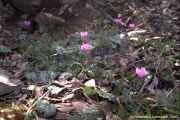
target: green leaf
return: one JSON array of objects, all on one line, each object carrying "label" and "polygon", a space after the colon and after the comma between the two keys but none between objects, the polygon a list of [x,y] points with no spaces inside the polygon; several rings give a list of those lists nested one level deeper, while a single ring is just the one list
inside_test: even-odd
[{"label": "green leaf", "polygon": [[71,70],[74,75],[76,76],[81,72],[83,68],[81,64],[79,63],[73,63],[71,66]]},{"label": "green leaf", "polygon": [[113,94],[109,93],[103,89],[96,89],[97,94],[101,97],[105,99],[109,99],[107,100],[114,102],[116,101],[116,98]]},{"label": "green leaf", "polygon": [[92,96],[96,95],[97,93],[95,89],[96,88],[90,87],[84,87],[83,90],[85,94],[91,97]]}]

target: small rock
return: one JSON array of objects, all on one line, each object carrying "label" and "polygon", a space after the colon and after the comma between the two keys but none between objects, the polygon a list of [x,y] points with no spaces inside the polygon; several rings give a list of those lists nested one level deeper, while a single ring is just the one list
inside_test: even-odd
[{"label": "small rock", "polygon": [[5,95],[7,95],[16,91],[18,88],[17,86],[20,85],[21,81],[14,79],[9,79],[13,77],[13,75],[7,71],[2,69],[0,69],[0,96]]},{"label": "small rock", "polygon": [[51,104],[47,103],[49,102],[43,101],[42,100],[38,102],[36,106],[36,110],[39,115],[44,118],[48,118],[53,117],[56,115],[56,109],[55,105]]}]

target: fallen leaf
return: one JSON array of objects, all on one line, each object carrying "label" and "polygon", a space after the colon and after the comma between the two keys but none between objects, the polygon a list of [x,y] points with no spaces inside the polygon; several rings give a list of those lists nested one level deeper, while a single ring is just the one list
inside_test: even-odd
[{"label": "fallen leaf", "polygon": [[95,81],[96,80],[92,79],[90,80],[84,83],[86,84],[83,84],[87,87],[94,87],[95,89],[96,85]]},{"label": "fallen leaf", "polygon": [[62,98],[62,102],[64,102],[73,98],[74,98],[75,94],[71,93],[73,94],[70,94]]}]

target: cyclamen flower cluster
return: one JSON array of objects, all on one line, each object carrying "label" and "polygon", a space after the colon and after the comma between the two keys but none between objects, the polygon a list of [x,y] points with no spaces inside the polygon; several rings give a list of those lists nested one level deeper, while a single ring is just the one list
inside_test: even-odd
[{"label": "cyclamen flower cluster", "polygon": [[[119,25],[123,25],[122,26],[126,24],[123,22],[123,17],[120,15],[118,15],[117,18],[114,19],[115,23]],[[135,28],[135,23],[131,20],[129,20],[127,24],[127,27],[131,29],[134,28]]]},{"label": "cyclamen flower cluster", "polygon": [[80,32],[80,36],[83,42],[82,43],[81,48],[80,46],[80,51],[83,53],[87,53],[91,51],[93,47],[88,41],[88,32]]}]

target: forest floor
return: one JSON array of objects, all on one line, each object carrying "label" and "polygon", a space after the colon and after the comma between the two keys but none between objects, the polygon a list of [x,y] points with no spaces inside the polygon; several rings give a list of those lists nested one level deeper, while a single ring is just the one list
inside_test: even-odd
[{"label": "forest floor", "polygon": [[[4,6],[9,12],[5,12],[0,9],[0,120],[76,120],[126,120],[149,119],[153,120],[160,119],[176,119],[180,118],[180,24],[180,2],[177,0],[156,0],[152,1],[144,0],[99,0],[99,2],[92,3],[79,0],[76,4],[68,9],[70,12],[61,16],[56,16],[56,10],[45,13],[41,12],[34,18],[38,24],[34,26],[31,20],[25,20],[27,15],[22,16],[16,20],[12,19],[8,21],[14,10],[10,7]],[[82,50],[83,40],[88,41],[88,45],[92,47],[87,53]],[[87,32],[88,35],[82,37],[81,32]],[[27,26],[27,22],[32,23]]]}]

